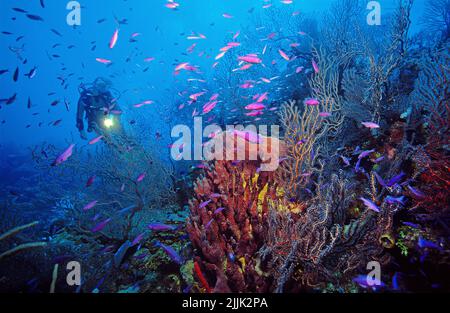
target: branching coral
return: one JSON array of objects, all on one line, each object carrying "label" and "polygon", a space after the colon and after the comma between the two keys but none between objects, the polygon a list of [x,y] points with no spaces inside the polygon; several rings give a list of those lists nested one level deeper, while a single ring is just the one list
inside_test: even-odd
[{"label": "branching coral", "polygon": [[[383,235],[390,232],[392,225],[392,208],[384,207],[378,216],[374,212],[366,210],[355,219],[351,217],[349,207],[354,196],[350,183],[334,174],[331,183],[323,185],[323,188],[311,202],[305,211],[298,214],[286,213],[277,213],[276,203],[270,214],[269,227],[264,247],[260,251],[263,261],[268,262],[270,268],[275,269],[276,286],[274,290],[278,292],[295,291],[319,287],[323,287],[326,282],[345,285],[366,265],[369,260],[376,260],[386,265],[387,259],[379,242]],[[280,237],[278,232],[282,232],[289,239],[285,241]]]}]

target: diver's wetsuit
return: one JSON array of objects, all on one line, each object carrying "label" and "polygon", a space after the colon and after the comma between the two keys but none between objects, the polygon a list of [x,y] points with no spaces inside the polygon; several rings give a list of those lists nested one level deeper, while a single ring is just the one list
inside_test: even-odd
[{"label": "diver's wetsuit", "polygon": [[[100,132],[106,130],[103,125],[103,119],[107,116],[107,111],[112,102],[113,98],[110,92],[106,92],[102,94],[98,95],[94,95],[90,90],[84,90],[81,94],[78,104],[77,115],[77,127],[81,133],[84,129],[84,122],[85,115],[88,122],[88,126],[87,130],[89,133],[93,131]],[[117,127],[121,127],[118,124]]]},{"label": "diver's wetsuit", "polygon": [[[77,127],[82,134],[84,127],[84,122],[85,115],[88,122],[87,132],[94,132],[102,136],[104,141],[109,145],[121,152],[127,151],[131,147],[135,147],[136,143],[126,135],[120,121],[119,115],[112,115],[108,113],[113,107],[116,112],[120,110],[116,103],[113,106],[113,98],[110,92],[107,91],[97,95],[89,89],[82,91],[78,104],[77,115]],[[104,124],[105,118],[111,119],[115,122],[109,128]]]}]

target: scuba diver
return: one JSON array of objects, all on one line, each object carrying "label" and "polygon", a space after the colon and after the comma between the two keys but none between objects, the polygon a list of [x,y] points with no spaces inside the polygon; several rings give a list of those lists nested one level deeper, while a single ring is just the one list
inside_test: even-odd
[{"label": "scuba diver", "polygon": [[87,132],[93,132],[106,137],[115,134],[124,134],[120,122],[119,115],[110,114],[112,110],[119,111],[118,106],[110,91],[112,84],[108,79],[99,77],[89,86],[83,84],[79,86],[80,97],[77,110],[76,119],[76,125],[82,139],[87,140],[87,135],[84,129],[84,119],[87,119]]}]

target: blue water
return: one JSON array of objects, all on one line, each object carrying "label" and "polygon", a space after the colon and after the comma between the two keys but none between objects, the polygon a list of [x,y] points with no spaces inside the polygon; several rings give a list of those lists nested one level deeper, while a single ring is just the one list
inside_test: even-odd
[{"label": "blue water", "polygon": [[[25,242],[42,240],[50,246],[44,256],[36,252],[14,256],[21,266],[19,279],[14,283],[6,273],[13,263],[10,258],[0,274],[8,283],[0,291],[47,292],[56,258],[81,260],[88,268],[89,276],[78,290],[58,282],[58,291],[109,292],[180,292],[194,283],[184,276],[178,266],[199,255],[192,246],[184,227],[189,214],[189,200],[195,197],[194,184],[199,175],[199,162],[173,160],[169,149],[176,139],[171,136],[172,128],[179,123],[193,127],[193,116],[201,113],[202,107],[212,95],[218,94],[219,103],[212,113],[204,114],[205,124],[217,123],[221,126],[241,123],[278,124],[277,112],[285,100],[311,94],[306,78],[295,80],[298,75],[312,75],[311,60],[304,63],[299,59],[284,60],[277,51],[282,48],[291,58],[294,53],[289,44],[296,42],[309,54],[309,37],[298,33],[313,30],[300,22],[299,29],[291,29],[286,20],[309,19],[322,24],[327,14],[333,15],[334,0],[296,0],[286,4],[276,0],[179,0],[177,9],[168,9],[166,0],[81,0],[81,25],[67,25],[67,1],[46,0],[2,0],[0,6],[0,62],[0,70],[8,71],[0,75],[0,187],[1,215],[0,234],[11,228],[35,221],[41,222],[35,231],[26,229]],[[111,90],[122,112],[120,122],[128,136],[138,138],[137,146],[146,148],[151,158],[122,159],[123,152],[101,142],[91,145],[80,137],[76,124],[77,105],[80,97],[80,84],[89,84],[99,77],[106,77],[112,82]],[[353,171],[357,146],[367,150],[372,149],[388,159],[392,142],[392,125],[405,111],[413,106],[408,94],[395,104],[394,115],[376,120],[386,132],[378,133],[359,128],[361,141],[343,138],[324,159],[338,171],[347,171],[347,178],[358,185],[379,167],[372,167],[365,172]],[[113,238],[97,240],[93,247],[72,232],[79,218],[71,215],[93,200],[108,204],[108,212],[98,211],[80,219],[87,233],[115,212],[135,203],[149,209],[129,231],[128,237],[120,238],[118,228],[106,228]],[[411,8],[410,25],[406,38],[412,39],[434,37],[424,45],[443,40],[437,47],[448,47],[448,38],[441,39],[424,21],[423,14],[434,1],[416,0]],[[113,256],[118,254],[125,241],[134,239],[140,234],[146,234],[142,246],[130,248],[127,253],[148,254],[140,264],[123,256],[121,285],[102,277],[111,273]],[[381,5],[381,24],[366,32],[374,42],[387,36],[398,1],[382,0]],[[268,92],[270,104],[262,117],[249,117],[232,110],[252,103],[251,97]],[[422,166],[401,163],[401,168],[411,180],[389,192],[408,196],[408,206],[412,207],[414,196],[405,188],[412,183],[420,190],[427,180],[415,181],[414,168]],[[250,73],[234,71],[245,63],[237,60],[239,56],[255,53],[261,56],[263,47],[269,51],[261,67]],[[103,164],[96,156],[116,158],[118,172],[133,171],[126,179],[104,175]],[[415,81],[426,66],[415,59],[416,54],[426,49],[412,49],[402,57],[403,65],[417,65],[410,86],[413,91]],[[426,146],[429,110],[415,112],[422,126],[414,126],[421,141],[415,145]],[[126,191],[142,188],[139,202],[127,203],[119,188],[123,186]],[[55,167],[50,164],[73,143],[75,149],[67,162]],[[162,235],[149,232],[147,226],[149,222],[170,224]],[[420,233],[430,240],[444,242],[445,235],[431,227],[430,234]],[[306,192],[318,192],[313,182],[288,201],[301,201]],[[23,242],[20,237],[0,244],[0,253]],[[228,51],[222,59],[218,57],[221,48],[234,41],[245,43]],[[175,67],[185,62],[199,69],[193,72],[182,70],[175,74]],[[360,1],[363,9],[357,19],[365,28],[367,1]],[[258,81],[255,88],[247,92],[238,86],[250,80]],[[411,246],[409,255],[417,261],[424,251]],[[217,82],[223,75],[238,78],[227,86]],[[180,258],[161,248],[160,241],[182,254]],[[350,159],[351,167],[335,161],[345,153]],[[394,176],[393,168],[380,167],[385,178]],[[201,101],[190,103],[189,96],[203,91]],[[144,278],[127,274],[130,268],[145,272]],[[113,49],[108,46],[115,30],[120,34]],[[348,292],[351,288],[343,285],[332,290]],[[85,187],[86,181],[94,176],[94,187]],[[389,79],[400,85],[396,70]],[[448,160],[448,148],[441,148],[439,152]],[[166,280],[171,273],[177,277],[178,283]],[[42,20],[31,20],[26,14],[38,15]],[[162,200],[157,194],[162,191],[170,198]],[[36,72],[33,78],[24,76],[34,68]],[[5,102],[14,94],[17,98],[10,105]],[[98,62],[97,58],[111,60],[109,65]],[[139,185],[138,174],[144,174],[143,185]],[[74,159],[80,164],[79,168],[69,166]],[[400,210],[396,223],[407,214]],[[19,71],[17,82],[12,77],[17,67]],[[89,141],[101,134],[88,133]],[[295,73],[301,65],[306,67],[301,74]],[[284,33],[294,39],[278,39]],[[392,254],[398,257],[403,253],[396,249]],[[261,77],[271,80],[269,84],[261,82]],[[187,39],[204,34],[204,39]],[[104,269],[101,273],[94,273],[95,267]],[[130,141],[120,147],[128,150]],[[401,258],[400,267],[409,261]],[[359,192],[370,190],[354,187]],[[153,103],[136,107],[146,101]],[[359,194],[349,202],[358,201]],[[405,221],[418,222],[414,217]],[[394,227],[398,238],[401,231]],[[420,266],[411,270],[417,274]],[[395,100],[397,89],[392,87]],[[276,32],[274,39],[266,38]]]}]

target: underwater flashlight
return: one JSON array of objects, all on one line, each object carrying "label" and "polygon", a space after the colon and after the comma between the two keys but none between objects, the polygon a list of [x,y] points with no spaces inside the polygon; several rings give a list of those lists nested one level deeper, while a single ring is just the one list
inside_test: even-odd
[{"label": "underwater flashlight", "polygon": [[110,127],[114,126],[114,122],[112,117],[106,117],[103,122],[105,127],[108,128],[112,128]]}]

